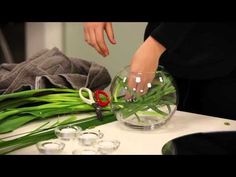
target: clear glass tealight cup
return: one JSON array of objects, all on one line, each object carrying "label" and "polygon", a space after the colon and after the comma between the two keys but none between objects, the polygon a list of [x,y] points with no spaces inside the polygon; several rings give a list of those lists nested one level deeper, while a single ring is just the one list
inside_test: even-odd
[{"label": "clear glass tealight cup", "polygon": [[48,155],[57,155],[62,153],[65,147],[65,144],[61,141],[57,139],[51,139],[53,140],[42,141],[37,143],[36,146],[38,150],[41,154]]},{"label": "clear glass tealight cup", "polygon": [[116,140],[99,140],[96,145],[97,150],[100,154],[105,155],[111,154],[118,149],[120,145],[120,141]]},{"label": "clear glass tealight cup", "polygon": [[85,130],[79,133],[77,139],[78,137],[78,141],[80,145],[85,146],[92,146],[96,144],[99,139],[103,138],[104,135],[100,130],[88,129],[86,130]]},{"label": "clear glass tealight cup", "polygon": [[73,149],[77,146],[77,142],[76,139],[78,136],[78,135],[82,130],[82,128],[78,126],[70,125],[63,125],[61,126],[60,126],[56,128],[55,129],[55,133],[58,139],[59,139],[65,143],[66,147],[65,146],[65,151],[69,153],[70,151],[71,153],[71,149]]},{"label": "clear glass tealight cup", "polygon": [[78,126],[70,125],[63,125],[55,128],[55,133],[59,140],[60,139],[66,141],[74,140],[82,130],[82,128]]},{"label": "clear glass tealight cup", "polygon": [[75,155],[99,155],[100,154],[95,147],[80,147],[72,151],[72,154]]}]

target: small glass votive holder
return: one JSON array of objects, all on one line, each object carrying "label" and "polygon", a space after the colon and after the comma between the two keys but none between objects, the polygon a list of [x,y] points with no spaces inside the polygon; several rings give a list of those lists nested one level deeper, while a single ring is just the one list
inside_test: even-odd
[{"label": "small glass votive holder", "polygon": [[119,148],[120,144],[120,141],[116,140],[99,140],[96,145],[98,152],[105,155],[106,154],[110,154],[112,153]]},{"label": "small glass votive holder", "polygon": [[60,154],[63,150],[65,148],[65,144],[62,142],[58,140],[49,140],[47,141],[42,141],[36,144],[37,148],[41,154]]},{"label": "small glass votive holder", "polygon": [[104,134],[99,130],[94,130],[88,129],[86,130],[85,130],[81,132],[78,134],[78,138],[79,144],[83,145],[84,146],[92,146],[96,144],[99,139],[103,138]]},{"label": "small glass votive holder", "polygon": [[88,147],[84,148],[80,148],[76,149],[73,151],[72,152],[73,155],[99,155],[99,153],[96,148],[92,147]]},{"label": "small glass votive holder", "polygon": [[74,140],[82,130],[82,128],[78,126],[68,125],[64,125],[66,126],[60,126],[56,128],[55,129],[55,133],[59,140],[60,139],[66,141]]}]

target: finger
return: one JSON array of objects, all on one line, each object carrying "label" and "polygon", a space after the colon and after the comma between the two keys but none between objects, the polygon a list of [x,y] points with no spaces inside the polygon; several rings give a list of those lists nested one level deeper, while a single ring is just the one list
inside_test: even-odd
[{"label": "finger", "polygon": [[87,42],[89,45],[93,47],[92,42],[91,36],[92,30],[86,29],[85,30],[86,37],[88,41]]},{"label": "finger", "polygon": [[99,47],[98,47],[96,38],[95,31],[94,29],[91,29],[89,33],[90,41],[90,45],[96,49],[98,53],[104,56],[102,52]]},{"label": "finger", "polygon": [[151,73],[151,72],[149,73],[143,73],[139,75],[140,77],[140,82],[137,86],[137,93],[141,94],[142,95],[146,94],[148,91],[148,89],[152,88],[152,83],[155,76],[155,73]]},{"label": "finger", "polygon": [[105,31],[107,35],[109,40],[112,44],[116,44],[116,39],[115,41],[114,34],[112,24],[113,23],[107,23],[106,28],[105,26]]},{"label": "finger", "polygon": [[135,77],[135,82],[137,87],[136,90],[137,94],[142,95],[144,93],[145,87],[145,79],[144,81],[145,77],[141,74],[137,74]]},{"label": "finger", "polygon": [[135,99],[135,95],[137,88],[137,83],[135,81],[135,74],[131,72],[130,71],[128,78],[128,86],[127,91],[125,95],[125,99],[127,100],[131,100]]},{"label": "finger", "polygon": [[140,95],[145,95],[143,94],[147,93],[148,88],[147,85],[147,81],[146,81],[141,78],[142,81],[141,82],[137,84],[137,94]]},{"label": "finger", "polygon": [[90,38],[89,40],[89,35],[86,29],[84,27],[84,37],[85,43],[86,41],[89,45]]},{"label": "finger", "polygon": [[97,43],[98,46],[104,55],[107,55],[105,56],[109,55],[109,51],[104,39],[104,36],[103,29],[101,28],[97,29],[96,28],[95,32]]}]

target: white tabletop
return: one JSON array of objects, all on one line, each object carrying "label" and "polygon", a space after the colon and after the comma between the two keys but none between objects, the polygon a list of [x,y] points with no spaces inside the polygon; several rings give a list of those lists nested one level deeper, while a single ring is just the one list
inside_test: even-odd
[{"label": "white tabletop", "polygon": [[[176,111],[173,117],[164,125],[154,130],[150,131],[144,131],[132,129],[124,125],[117,121],[96,127],[99,130],[104,133],[103,139],[115,139],[120,141],[120,147],[112,154],[117,155],[121,154],[124,155],[137,155],[135,154],[144,155],[160,155],[163,145],[170,140],[177,137],[184,135],[201,132],[229,131],[236,131],[236,121],[208,116]],[[24,155],[29,154],[39,154],[39,153],[35,145],[34,145],[9,153],[12,154]],[[75,142],[73,146],[71,144],[67,144],[62,154],[72,154],[72,151],[77,148],[83,148]],[[39,126],[33,123],[20,130],[21,131],[31,128],[35,128]],[[226,126],[225,122],[230,123]],[[0,138],[4,137],[2,134]]]}]

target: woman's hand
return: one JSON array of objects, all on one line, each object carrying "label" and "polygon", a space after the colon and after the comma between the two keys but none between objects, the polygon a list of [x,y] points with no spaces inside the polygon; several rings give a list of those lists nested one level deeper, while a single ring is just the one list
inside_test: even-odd
[{"label": "woman's hand", "polygon": [[141,94],[146,92],[155,76],[154,72],[155,73],[158,67],[159,61],[159,59],[162,54],[166,49],[166,48],[153,38],[151,36],[146,39],[146,40],[139,48],[134,55],[131,62],[130,75],[129,73],[128,85],[132,90]]},{"label": "woman's hand", "polygon": [[113,33],[112,23],[108,22],[89,22],[87,23],[83,23],[85,41],[90,45],[96,49],[98,53],[105,57],[108,55],[109,55],[109,50],[105,42],[104,37],[104,30],[109,40],[112,44],[116,44],[116,41],[114,37],[114,31]]}]

